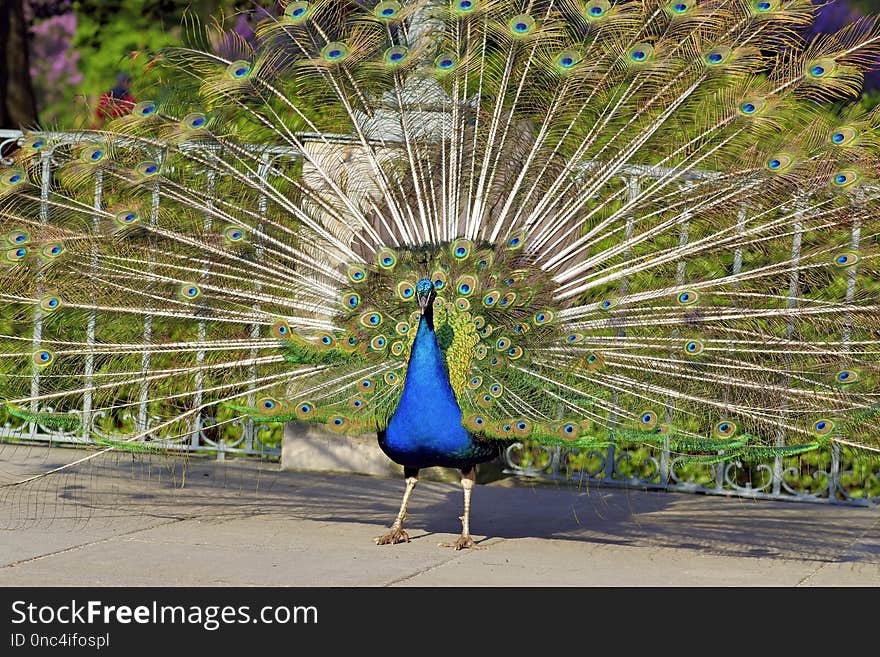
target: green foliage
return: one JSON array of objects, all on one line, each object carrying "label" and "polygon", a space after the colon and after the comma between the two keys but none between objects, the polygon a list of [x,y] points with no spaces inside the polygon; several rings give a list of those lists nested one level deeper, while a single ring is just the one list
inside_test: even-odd
[{"label": "green foliage", "polygon": [[95,125],[95,108],[101,95],[114,86],[118,74],[123,71],[132,78],[132,94],[136,100],[148,99],[148,91],[169,82],[161,78],[158,68],[150,66],[153,53],[166,46],[180,45],[184,37],[183,21],[187,16],[206,21],[219,10],[228,16],[247,5],[233,0],[208,0],[194,4],[180,0],[74,0],[72,7],[77,17],[77,26],[71,47],[80,53],[78,65],[84,79],[78,87],[65,89],[59,101],[41,109],[41,120],[44,125],[58,130],[87,128]]}]

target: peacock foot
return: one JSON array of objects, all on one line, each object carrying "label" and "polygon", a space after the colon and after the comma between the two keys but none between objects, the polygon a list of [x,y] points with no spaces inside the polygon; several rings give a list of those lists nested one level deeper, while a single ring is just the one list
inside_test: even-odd
[{"label": "peacock foot", "polygon": [[469,534],[464,534],[459,537],[457,541],[453,543],[439,544],[443,547],[451,548],[455,550],[472,549],[483,549],[482,547],[477,545]]},{"label": "peacock foot", "polygon": [[376,538],[375,540],[377,545],[391,545],[404,542],[409,542],[410,539],[406,531],[399,527],[392,526],[389,532],[382,536]]}]

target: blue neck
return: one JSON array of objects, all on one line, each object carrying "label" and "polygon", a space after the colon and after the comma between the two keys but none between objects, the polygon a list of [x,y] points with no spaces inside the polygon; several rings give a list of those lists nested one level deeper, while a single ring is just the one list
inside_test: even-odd
[{"label": "blue neck", "polygon": [[433,327],[433,318],[429,313],[421,317],[417,334],[412,347],[401,403],[406,399],[423,405],[426,410],[437,407],[448,406],[454,407],[460,422],[461,412],[449,380],[447,367]]},{"label": "blue neck", "polygon": [[387,431],[387,439],[390,446],[401,448],[426,448],[454,452],[470,445],[470,436],[461,423],[462,414],[449,380],[446,364],[438,343],[430,312],[421,318],[417,334],[412,347],[404,387],[398,407],[390,419]]}]

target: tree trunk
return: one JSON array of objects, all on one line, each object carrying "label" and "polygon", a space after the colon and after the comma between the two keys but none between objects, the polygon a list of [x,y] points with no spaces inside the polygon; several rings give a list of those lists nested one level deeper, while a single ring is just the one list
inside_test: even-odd
[{"label": "tree trunk", "polygon": [[30,78],[30,71],[28,47],[28,27],[24,19],[23,0],[0,0],[0,128],[12,129],[33,128],[37,127],[37,113],[36,102]]}]

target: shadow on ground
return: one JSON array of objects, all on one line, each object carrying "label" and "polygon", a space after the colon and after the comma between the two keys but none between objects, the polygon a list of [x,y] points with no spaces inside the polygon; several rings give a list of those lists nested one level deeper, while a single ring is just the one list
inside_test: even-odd
[{"label": "shadow on ground", "polygon": [[[541,538],[609,545],[690,549],[718,555],[824,562],[837,561],[880,563],[880,510],[597,487],[582,488],[572,484],[548,485],[510,479],[475,488],[471,525],[475,534],[493,539]],[[0,490],[0,527],[13,528],[47,525],[111,527],[133,517],[197,519],[207,524],[260,515],[334,523],[376,524],[377,535],[396,515],[404,482],[363,476],[281,472],[276,464],[236,459],[225,464],[194,458],[186,461],[149,456],[114,455],[98,458],[69,471]],[[416,488],[406,525],[415,541],[434,541],[437,534],[459,533],[462,493],[458,485],[424,481]],[[68,462],[71,451],[7,446],[0,450],[0,485],[39,472],[47,472]]]}]

